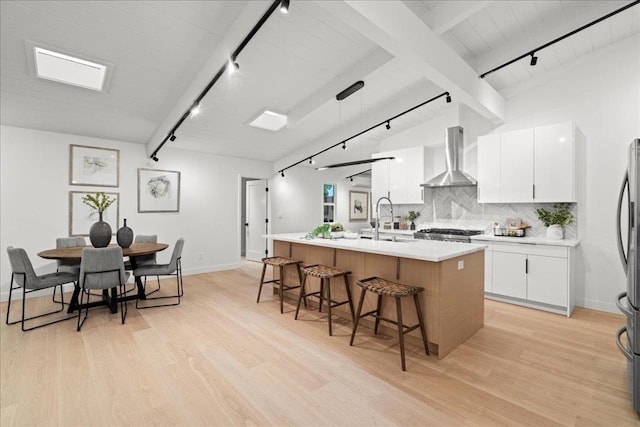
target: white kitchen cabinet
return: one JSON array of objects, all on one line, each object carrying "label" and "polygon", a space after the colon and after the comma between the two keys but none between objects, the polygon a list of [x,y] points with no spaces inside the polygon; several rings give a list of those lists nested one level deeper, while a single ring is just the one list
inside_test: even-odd
[{"label": "white kitchen cabinet", "polygon": [[486,203],[576,202],[578,177],[577,172],[577,150],[582,143],[581,132],[570,122],[482,136],[478,138],[478,202]]},{"label": "white kitchen cabinet", "polygon": [[518,202],[533,202],[534,168],[534,133],[532,128],[504,133],[501,136],[501,161],[500,166],[501,184],[501,201]]},{"label": "white kitchen cabinet", "polygon": [[488,243],[482,242],[489,245],[489,249],[484,253],[490,253],[491,275],[485,274],[485,281],[491,281],[485,284],[485,297],[563,314],[570,315],[575,305],[574,278],[574,247],[536,244],[537,245],[515,243],[497,242]]},{"label": "white kitchen cabinet", "polygon": [[539,202],[576,202],[576,139],[574,133],[574,127],[570,122],[534,128],[535,140],[534,175],[535,179],[535,194],[534,201]]},{"label": "white kitchen cabinet", "polygon": [[415,147],[373,154],[371,158],[396,157],[392,160],[381,160],[372,164],[372,202],[376,203],[379,198],[385,196],[390,198],[394,204],[422,204],[424,200],[423,188],[419,185],[425,182],[425,174],[427,162],[425,146]]}]

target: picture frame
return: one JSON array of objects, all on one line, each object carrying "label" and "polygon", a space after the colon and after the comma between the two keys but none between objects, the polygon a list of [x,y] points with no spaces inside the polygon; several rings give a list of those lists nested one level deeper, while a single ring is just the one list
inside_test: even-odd
[{"label": "picture frame", "polygon": [[119,187],[119,150],[104,148],[70,144],[70,154],[69,185],[113,187]]},{"label": "picture frame", "polygon": [[349,191],[349,221],[367,221],[369,217],[369,192],[353,191]]},{"label": "picture frame", "polygon": [[[94,194],[97,192],[77,191],[69,191],[69,237],[80,236],[89,236],[89,230],[93,224],[99,220],[99,216],[98,212],[82,202],[82,198],[88,194]],[[106,195],[112,198],[115,197],[116,201],[103,212],[103,221],[107,222],[111,226],[112,234],[116,234],[119,227],[119,193],[111,192],[105,192]]]},{"label": "picture frame", "polygon": [[138,213],[163,212],[179,212],[180,202],[180,171],[178,171],[138,168]]}]

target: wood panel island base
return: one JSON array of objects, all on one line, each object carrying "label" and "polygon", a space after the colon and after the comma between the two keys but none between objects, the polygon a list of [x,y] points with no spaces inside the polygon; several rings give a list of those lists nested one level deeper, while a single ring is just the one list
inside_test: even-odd
[{"label": "wood panel island base", "polygon": [[[273,255],[289,257],[302,261],[303,265],[321,264],[351,271],[350,286],[355,304],[360,296],[360,288],[355,284],[359,280],[374,276],[406,284],[424,287],[425,291],[419,294],[423,314],[425,318],[430,351],[435,352],[440,360],[481,328],[484,322],[484,245],[463,243],[418,240],[405,242],[376,241],[364,239],[304,239],[301,233],[267,235],[273,242]],[[417,320],[412,298],[402,302],[404,324],[416,324]],[[395,304],[388,300],[383,302],[383,316],[394,320],[396,315]],[[375,309],[376,303],[375,295],[367,295],[363,308],[363,312]],[[296,283],[298,279],[295,269],[285,270],[286,283]],[[421,339],[418,330],[406,335],[409,340],[417,343]],[[350,318],[349,310],[342,306],[334,311],[342,317]],[[309,277],[307,283],[311,288],[319,288],[319,281]],[[337,300],[345,297],[345,291],[335,286]],[[397,331],[381,325],[392,336],[396,336]],[[366,334],[367,329],[359,328],[358,335]],[[373,322],[362,319],[363,324],[372,326]],[[291,293],[288,297],[297,298],[297,293]]]}]

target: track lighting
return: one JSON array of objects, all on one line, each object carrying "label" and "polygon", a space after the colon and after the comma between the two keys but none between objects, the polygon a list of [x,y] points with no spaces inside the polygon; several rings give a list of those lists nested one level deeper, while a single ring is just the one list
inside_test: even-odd
[{"label": "track lighting", "polygon": [[447,93],[446,96],[446,103],[451,103],[451,97],[449,93]]},{"label": "track lighting", "polygon": [[160,161],[159,160],[157,156],[154,155],[150,158],[156,162]]},{"label": "track lighting", "polygon": [[237,71],[239,70],[239,66],[237,62],[233,59],[235,58],[230,58],[228,64],[229,74],[233,74]]},{"label": "track lighting", "polygon": [[175,142],[176,136],[173,134],[171,134],[169,138],[169,140],[173,142],[174,140]]},{"label": "track lighting", "polygon": [[574,35],[615,15],[629,8],[640,4],[640,1],[637,0],[628,2],[623,6],[582,26],[537,47],[523,54],[500,65],[481,74],[479,77],[484,78],[488,75],[529,56],[531,56],[530,63],[531,66],[536,66],[538,58],[535,55],[535,53],[565,39]]},{"label": "track lighting", "polygon": [[350,181],[353,182],[353,177],[350,177]]},{"label": "track lighting", "polygon": [[191,108],[190,112],[190,116],[193,117],[197,116],[200,112],[200,107],[199,103],[197,103]]},{"label": "track lighting", "polygon": [[285,178],[283,177],[285,177],[284,171],[281,171],[281,177]]},{"label": "track lighting", "polygon": [[280,7],[280,11],[285,14],[289,13],[288,12],[290,1],[288,0],[282,0]]},{"label": "track lighting", "polygon": [[[319,151],[308,157],[302,159],[286,167],[280,171],[283,177],[284,175],[284,171],[301,164],[308,160],[310,164],[314,164],[313,157],[320,155],[334,148],[341,146],[343,150],[347,148],[347,142],[383,125],[385,125],[387,129],[390,129],[390,122],[429,103],[446,96],[447,102],[451,102],[451,98],[449,92],[444,92],[427,100],[383,121],[377,123],[345,139]],[[368,164],[380,160],[394,159],[391,157],[384,157],[386,158],[360,160],[330,165],[322,167],[317,167],[316,170],[322,170],[330,168],[350,166],[362,164]]]}]

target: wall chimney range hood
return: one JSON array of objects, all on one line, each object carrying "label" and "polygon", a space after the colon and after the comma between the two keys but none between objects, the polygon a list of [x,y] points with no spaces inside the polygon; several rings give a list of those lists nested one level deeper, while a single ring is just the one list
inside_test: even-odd
[{"label": "wall chimney range hood", "polygon": [[477,182],[474,178],[462,171],[463,167],[463,129],[459,126],[451,127],[446,129],[445,156],[446,170],[441,174],[433,178],[427,182],[420,185],[426,188],[451,187],[476,186]]}]

